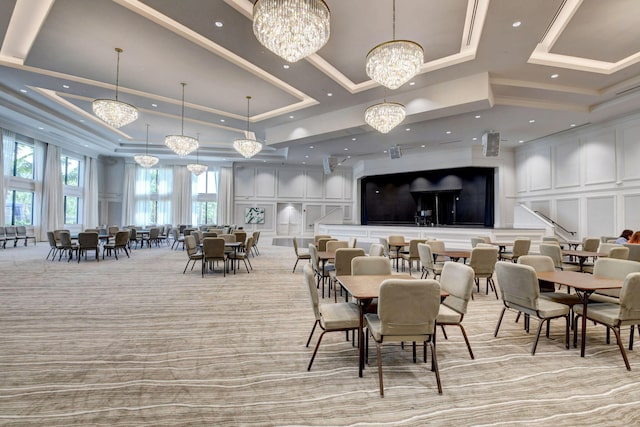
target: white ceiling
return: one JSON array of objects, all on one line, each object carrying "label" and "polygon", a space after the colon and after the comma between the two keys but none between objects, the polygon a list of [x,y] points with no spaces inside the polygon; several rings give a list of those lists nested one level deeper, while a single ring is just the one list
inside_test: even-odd
[{"label": "white ceiling", "polygon": [[[164,135],[181,132],[181,82],[186,82],[184,133],[201,138],[200,159],[205,161],[240,160],[231,143],[246,130],[247,95],[252,95],[249,128],[269,145],[254,161],[318,165],[327,154],[341,159],[385,156],[386,148],[399,143],[406,151],[478,144],[486,130],[500,131],[503,146],[515,146],[554,133],[637,111],[640,107],[640,37],[640,2],[634,0],[450,0],[446,1],[398,0],[396,7],[396,37],[420,42],[425,51],[425,63],[420,74],[396,91],[387,91],[366,77],[364,63],[367,52],[377,44],[392,39],[392,0],[326,0],[332,14],[330,41],[319,52],[284,69],[286,62],[261,46],[253,36],[251,22],[252,2],[248,0],[5,0],[0,3],[0,124],[45,141],[56,141],[80,153],[129,156],[144,150],[146,124],[150,124],[150,151],[166,162],[175,158],[163,144]],[[105,125],[91,114],[91,100],[115,97],[116,47],[121,47],[119,99],[139,107],[139,120],[118,130]],[[364,108],[385,98],[406,104],[409,113],[403,124],[384,136],[363,123]]]}]

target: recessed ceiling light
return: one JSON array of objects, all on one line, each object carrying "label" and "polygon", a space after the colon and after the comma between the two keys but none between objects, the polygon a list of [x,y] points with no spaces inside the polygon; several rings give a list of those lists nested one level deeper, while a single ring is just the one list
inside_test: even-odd
[{"label": "recessed ceiling light", "polygon": [[83,123],[86,121],[83,119],[78,120],[82,123]]},{"label": "recessed ceiling light", "polygon": [[552,74],[550,77],[553,79],[555,79],[559,77],[559,74]]},{"label": "recessed ceiling light", "polygon": [[481,115],[476,115],[475,118],[477,119],[481,118]]},{"label": "recessed ceiling light", "polygon": [[304,161],[301,163],[304,165],[306,165],[306,162]]},{"label": "recessed ceiling light", "polygon": [[348,148],[344,148],[344,151],[348,151],[349,149]]},{"label": "recessed ceiling light", "polygon": [[314,146],[312,145],[308,147],[311,149],[314,149]]},{"label": "recessed ceiling light", "polygon": [[220,21],[216,21],[215,24],[216,27],[221,28],[222,28],[224,24],[222,24],[224,23]]},{"label": "recessed ceiling light", "polygon": [[225,119],[220,119],[220,122],[224,123],[225,121]]},{"label": "recessed ceiling light", "polygon": [[89,147],[89,145],[87,144],[83,145],[86,147]]},{"label": "recessed ceiling light", "polygon": [[309,156],[307,155],[305,155],[305,158],[309,158]]},{"label": "recessed ceiling light", "polygon": [[43,130],[45,128],[41,127],[38,127],[39,130]]},{"label": "recessed ceiling light", "polygon": [[358,139],[355,137],[354,137],[350,140],[355,141]]},{"label": "recessed ceiling light", "polygon": [[340,162],[336,165],[340,166],[343,164]]},{"label": "recessed ceiling light", "polygon": [[295,117],[292,115],[290,115],[289,118],[292,119]]},{"label": "recessed ceiling light", "polygon": [[512,27],[516,28],[520,26],[521,25],[521,21],[515,21],[512,23]]},{"label": "recessed ceiling light", "polygon": [[264,160],[263,159],[263,163],[266,163],[268,161]]},{"label": "recessed ceiling light", "polygon": [[574,123],[569,126],[574,127],[577,125]]},{"label": "recessed ceiling light", "polygon": [[529,123],[535,123],[535,121],[536,120],[533,119],[529,120]]},{"label": "recessed ceiling light", "polygon": [[411,129],[412,128],[405,128],[405,131],[409,132]]},{"label": "recessed ceiling light", "polygon": [[63,88],[67,89],[71,86],[65,84],[61,85],[63,86]]},{"label": "recessed ceiling light", "polygon": [[288,64],[284,64],[283,67],[285,69],[289,69],[290,67],[290,65]]},{"label": "recessed ceiling light", "polygon": [[446,131],[447,136],[448,135],[452,133],[451,131]]},{"label": "recessed ceiling light", "polygon": [[387,150],[385,150],[382,152],[386,154],[387,152]]},{"label": "recessed ceiling light", "polygon": [[477,137],[473,137],[472,140],[475,141],[477,140]]},{"label": "recessed ceiling light", "polygon": [[524,143],[524,140],[520,140],[517,142],[521,143]]},{"label": "recessed ceiling light", "polygon": [[414,86],[416,83],[412,81],[412,82],[409,83],[410,86]]},{"label": "recessed ceiling light", "polygon": [[157,104],[153,103],[150,105],[155,108],[158,106]]},{"label": "recessed ceiling light", "polygon": [[329,97],[333,96],[333,93],[329,92],[330,93],[327,93],[328,98]]},{"label": "recessed ceiling light", "polygon": [[27,90],[25,89],[20,89],[20,92],[25,93],[27,93]]},{"label": "recessed ceiling light", "polygon": [[351,157],[351,155],[348,155],[347,158],[350,159]]},{"label": "recessed ceiling light", "polygon": [[427,145],[423,144],[422,143],[421,148],[425,148],[426,146]]}]

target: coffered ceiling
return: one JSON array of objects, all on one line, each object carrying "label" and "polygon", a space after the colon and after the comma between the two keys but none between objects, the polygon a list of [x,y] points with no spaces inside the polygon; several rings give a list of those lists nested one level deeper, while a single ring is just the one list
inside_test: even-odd
[{"label": "coffered ceiling", "polygon": [[[169,163],[176,158],[163,144],[164,136],[181,132],[181,82],[186,82],[184,133],[201,139],[200,159],[211,162],[240,160],[231,143],[249,127],[268,147],[251,161],[321,165],[323,157],[331,155],[350,163],[360,158],[383,157],[389,146],[399,143],[406,153],[479,144],[485,130],[500,131],[502,146],[515,146],[554,133],[640,110],[640,33],[638,0],[398,0],[396,6],[396,37],[421,43],[425,51],[425,62],[419,75],[396,91],[384,90],[365,75],[365,56],[371,48],[392,38],[392,0],[326,0],[332,14],[330,41],[314,55],[290,65],[260,45],[253,35],[251,18],[253,2],[246,0],[5,0],[0,3],[0,124],[45,141],[56,141],[75,152],[129,157],[144,150],[146,125],[150,125],[150,151]],[[116,46],[124,50],[120,58],[119,99],[139,108],[140,119],[120,129],[111,128],[92,115],[91,100],[115,97]],[[380,134],[364,123],[365,107],[385,99],[405,103],[408,115],[403,123],[387,135]],[[248,125],[246,95],[252,96]]]}]

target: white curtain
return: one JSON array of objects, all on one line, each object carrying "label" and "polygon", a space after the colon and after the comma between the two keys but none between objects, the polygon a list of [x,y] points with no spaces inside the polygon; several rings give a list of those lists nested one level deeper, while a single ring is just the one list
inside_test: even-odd
[{"label": "white curtain", "polygon": [[[15,141],[15,133],[2,128],[2,140],[0,140],[0,188],[2,205],[4,206],[7,195],[5,181],[8,181],[11,173],[12,153]],[[5,208],[0,209],[0,227],[5,225]]]},{"label": "white curtain", "polygon": [[159,225],[164,224],[172,224],[172,204],[173,180],[173,168],[158,169],[158,188],[157,219],[156,223]]},{"label": "white curtain", "polygon": [[233,168],[229,167],[220,167],[218,194],[218,203],[217,205],[218,209],[217,216],[219,225],[228,224],[232,224],[234,221],[234,201],[233,178]]},{"label": "white curtain", "polygon": [[131,225],[145,225],[143,224],[139,224],[135,222],[135,209],[136,201],[135,197],[136,175],[136,166],[132,163],[125,163],[123,198],[122,220],[121,224],[124,226]]},{"label": "white curtain", "polygon": [[98,210],[98,180],[97,159],[86,156],[85,159],[84,188],[83,201],[84,199],[83,220],[84,228],[94,227],[99,225]]},{"label": "white curtain", "polygon": [[184,166],[177,165],[173,167],[174,174],[173,174],[172,211],[172,223],[175,225],[192,223],[192,173]]},{"label": "white curtain", "polygon": [[48,143],[47,147],[44,174],[47,179],[43,181],[41,215],[42,221],[40,229],[40,240],[47,241],[46,232],[61,228],[64,226],[63,188],[61,174],[61,148]]}]

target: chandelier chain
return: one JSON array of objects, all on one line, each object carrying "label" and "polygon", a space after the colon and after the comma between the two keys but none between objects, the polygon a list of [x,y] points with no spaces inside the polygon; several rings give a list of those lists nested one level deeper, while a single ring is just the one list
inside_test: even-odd
[{"label": "chandelier chain", "polygon": [[186,83],[184,82],[181,83],[182,87],[182,109],[181,128],[181,134],[184,135],[184,101],[185,89]]},{"label": "chandelier chain", "polygon": [[148,155],[149,136],[149,124],[146,124],[146,142],[145,155]]},{"label": "chandelier chain", "polygon": [[115,98],[116,102],[118,100],[119,86],[119,70],[120,58],[120,54],[123,50],[120,48],[115,48],[115,49],[117,53],[117,58],[116,77],[116,85]]},{"label": "chandelier chain", "polygon": [[396,4],[395,0],[393,0],[393,11],[392,36],[392,40],[396,40],[396,30],[395,32],[396,24]]}]

